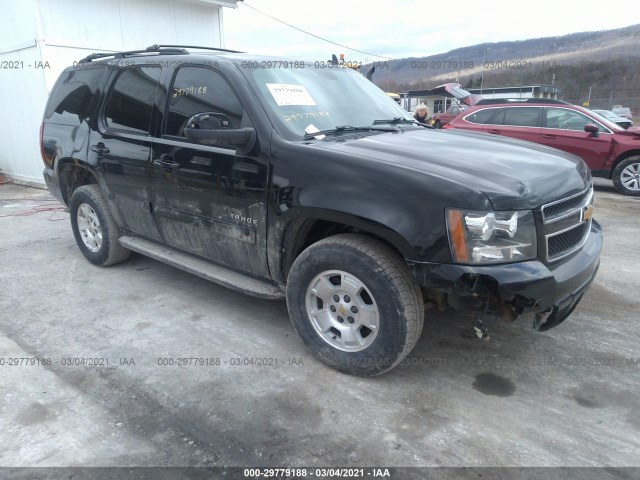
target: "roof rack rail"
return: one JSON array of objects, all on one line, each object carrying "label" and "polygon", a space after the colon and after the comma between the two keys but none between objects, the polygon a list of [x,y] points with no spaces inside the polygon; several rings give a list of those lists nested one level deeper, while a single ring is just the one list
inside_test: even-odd
[{"label": "roof rack rail", "polygon": [[133,55],[151,53],[157,53],[160,55],[180,55],[189,54],[188,50],[177,48],[161,48],[164,46],[157,46],[155,45],[143,50],[135,50],[119,52],[105,53],[93,53],[82,59],[77,63],[86,63],[91,62],[94,60],[110,57],[117,58],[125,58]]},{"label": "roof rack rail", "polygon": [[200,46],[182,45],[160,45],[156,44],[147,48],[147,50],[154,50],[162,48],[177,48],[188,49],[186,48],[197,49],[208,50],[225,52],[232,53],[246,53],[240,51],[221,48],[213,47]]},{"label": "roof rack rail", "polygon": [[556,99],[534,98],[528,98],[524,99],[520,98],[497,98],[493,99],[482,99],[475,103],[475,105],[497,104],[518,103],[540,103],[563,104],[568,104],[570,103],[560,100]]}]

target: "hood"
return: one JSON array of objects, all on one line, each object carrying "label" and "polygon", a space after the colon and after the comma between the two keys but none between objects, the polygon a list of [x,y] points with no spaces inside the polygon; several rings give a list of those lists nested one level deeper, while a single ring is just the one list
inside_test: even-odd
[{"label": "hood", "polygon": [[632,126],[625,130],[616,132],[616,135],[625,135],[640,136],[640,127],[636,127]]},{"label": "hood", "polygon": [[611,111],[603,110],[594,110],[592,111],[600,115],[613,122],[626,121],[628,121],[628,119],[612,112]]},{"label": "hood", "polygon": [[430,90],[433,94],[445,96],[449,96],[453,97],[457,99],[462,103],[471,106],[473,105],[483,98],[481,95],[472,94],[464,89],[463,89],[461,85],[457,83],[447,83],[434,88]]},{"label": "hood", "polygon": [[[454,181],[485,195],[496,210],[534,209],[546,203],[583,191],[591,180],[591,175],[583,161],[577,156],[537,144],[506,138],[497,138],[491,135],[459,130],[424,130],[377,134],[354,140],[338,141],[324,140],[314,144],[318,147],[382,161]],[[456,206],[473,208],[462,204]]]}]

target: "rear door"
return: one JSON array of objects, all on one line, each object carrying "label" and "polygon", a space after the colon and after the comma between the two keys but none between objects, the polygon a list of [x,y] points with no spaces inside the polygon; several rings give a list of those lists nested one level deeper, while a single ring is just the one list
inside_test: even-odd
[{"label": "rear door", "polygon": [[501,109],[499,113],[491,118],[481,131],[492,134],[505,136],[533,142],[539,142],[541,133],[540,125],[541,119],[541,107],[537,106],[506,106]]},{"label": "rear door", "polygon": [[[603,169],[608,156],[613,138],[613,133],[595,120],[580,112],[562,107],[545,107],[544,117],[540,143],[572,153],[582,158],[592,170]],[[583,130],[586,124],[594,124],[598,126],[599,132],[597,136]]]},{"label": "rear door", "polygon": [[240,153],[235,149],[201,145],[188,141],[184,132],[188,119],[197,114],[212,113],[216,123],[212,128],[229,129],[252,127],[252,122],[234,89],[219,70],[203,66],[182,65],[165,82],[168,94],[161,135],[153,143],[151,180],[154,219],[166,243],[174,247],[259,276],[268,276],[266,257],[266,195],[268,175],[268,156],[258,148],[249,153]]},{"label": "rear door", "polygon": [[161,66],[132,66],[115,71],[114,78],[110,79],[110,89],[98,120],[97,129],[93,129],[90,135],[88,158],[91,163],[97,164],[104,180],[107,197],[111,200],[110,205],[114,206],[122,228],[141,236],[157,241],[162,240],[151,215],[148,177],[150,173],[151,145],[154,132],[152,127],[157,108],[161,71]]}]

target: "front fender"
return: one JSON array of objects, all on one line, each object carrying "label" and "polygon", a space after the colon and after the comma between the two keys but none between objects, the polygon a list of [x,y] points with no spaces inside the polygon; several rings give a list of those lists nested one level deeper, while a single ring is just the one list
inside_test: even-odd
[{"label": "front fender", "polygon": [[397,156],[387,161],[364,155],[324,148],[322,144],[308,144],[282,141],[275,136],[272,141],[270,186],[268,203],[269,235],[268,247],[271,266],[273,255],[281,256],[286,229],[296,220],[310,218],[333,222],[376,235],[395,247],[408,260],[450,263],[451,258],[446,229],[445,214],[446,208],[473,205],[477,208],[492,208],[485,195],[463,183],[397,162]]},{"label": "front fender", "polygon": [[344,226],[347,230],[371,234],[383,240],[394,247],[405,258],[415,258],[415,251],[407,241],[401,235],[384,225],[368,219],[359,217],[342,212],[313,207],[299,207],[288,211],[284,214],[279,216],[272,226],[268,244],[268,258],[273,279],[279,283],[284,284],[286,279],[286,272],[295,259],[295,255],[304,244],[311,231],[318,221]]}]

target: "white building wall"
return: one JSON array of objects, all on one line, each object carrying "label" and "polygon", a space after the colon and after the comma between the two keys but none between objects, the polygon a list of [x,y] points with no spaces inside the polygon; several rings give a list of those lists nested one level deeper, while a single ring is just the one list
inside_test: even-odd
[{"label": "white building wall", "polygon": [[36,2],[28,1],[11,0],[4,2],[0,24],[0,168],[4,174],[9,174],[16,180],[43,183],[38,137],[43,108],[47,98],[44,69],[35,68],[40,59],[40,52],[37,45]]},{"label": "white building wall", "polygon": [[23,183],[44,185],[42,174],[43,166],[39,149],[39,129],[48,94],[63,69],[91,53],[143,49],[153,44],[180,44],[218,47],[223,46],[221,5],[236,6],[234,1],[188,0],[3,0],[3,10],[0,19],[0,62],[23,62],[18,69],[0,69],[0,133],[0,169],[12,179]]},{"label": "white building wall", "polygon": [[44,183],[42,176],[43,165],[40,154],[39,141],[39,130],[43,111],[47,98],[47,92],[43,70],[32,68],[40,59],[38,48],[33,47],[0,54],[0,62],[11,62],[25,66],[18,69],[0,69],[0,168],[3,174],[7,174],[16,181],[27,183]]}]

